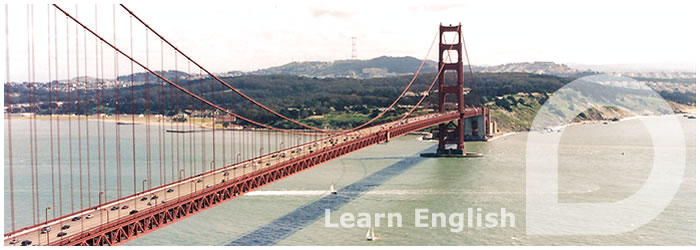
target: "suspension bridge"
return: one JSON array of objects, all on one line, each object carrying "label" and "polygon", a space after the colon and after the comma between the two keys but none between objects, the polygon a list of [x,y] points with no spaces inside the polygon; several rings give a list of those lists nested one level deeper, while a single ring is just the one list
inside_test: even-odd
[{"label": "suspension bridge", "polygon": [[[465,103],[465,95],[477,96],[461,25],[440,26],[421,65],[398,97],[380,113],[361,125],[343,130],[331,130],[310,125],[284,115],[247,95],[201,65],[174,45],[123,4],[111,8],[112,27],[105,27],[96,6],[93,15],[82,9],[68,10],[55,4],[39,11],[30,5],[26,7],[26,33],[10,32],[9,11],[5,5],[6,64],[5,105],[5,155],[6,183],[5,189],[6,219],[4,245],[118,245],[290,176],[350,153],[413,132],[437,126],[434,133],[439,142],[437,151],[431,157],[469,157],[464,146],[464,140],[485,139],[489,134],[491,124],[489,111],[477,102]],[[391,120],[379,120],[395,107],[415,82],[438,39],[438,71],[420,99],[406,112]],[[28,90],[29,97],[16,94],[18,85],[10,82],[10,67],[26,67],[26,78],[22,86]],[[417,112],[435,88],[438,96],[438,107],[431,112]],[[26,65],[15,64],[8,54],[17,50],[26,51]],[[17,170],[26,171],[31,183],[16,183],[15,176]],[[36,81],[36,72],[48,72],[48,83],[42,85]],[[465,59],[473,85],[465,89],[464,80]],[[10,43],[10,35],[26,37],[26,44]],[[41,24],[35,22],[38,12],[45,16]],[[30,139],[17,142],[20,131]],[[224,127],[221,123],[238,125],[235,129]],[[186,69],[188,74],[177,77],[178,71]],[[116,22],[119,15],[129,23]],[[44,48],[38,49],[39,41],[45,41]],[[174,77],[168,75],[166,69],[174,70]]]}]

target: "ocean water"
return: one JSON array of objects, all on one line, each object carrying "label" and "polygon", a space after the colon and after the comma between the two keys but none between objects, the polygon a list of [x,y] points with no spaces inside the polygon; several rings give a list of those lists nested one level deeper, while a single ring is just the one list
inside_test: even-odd
[{"label": "ocean water", "polygon": [[[519,133],[487,142],[468,142],[466,146],[469,151],[484,153],[482,158],[420,158],[418,153],[434,150],[436,143],[417,140],[417,136],[406,136],[356,152],[293,176],[131,241],[125,245],[428,245],[695,245],[696,192],[695,121],[678,116],[666,116],[661,119],[678,119],[685,135],[686,167],[682,184],[669,206],[652,221],[629,232],[611,235],[565,236],[544,236],[528,235],[525,229],[525,153],[527,133]],[[644,117],[607,124],[602,123],[575,125],[562,130],[562,138],[559,148],[559,201],[564,202],[614,202],[632,194],[642,186],[650,172],[653,156],[650,139],[641,119],[655,119]],[[506,209],[515,218],[514,227],[466,227],[460,232],[452,232],[449,227],[415,227],[414,216],[416,209],[427,209],[435,213],[466,213],[469,208],[481,208],[484,213]],[[387,227],[386,222],[373,230],[380,240],[365,241],[366,228],[330,228],[325,225],[325,209],[330,210],[330,217],[336,224],[343,213],[398,213],[402,215],[402,227]],[[26,180],[18,182],[24,172],[16,171],[16,193],[28,188]],[[5,189],[5,228],[8,232],[8,195],[6,162]],[[338,195],[329,195],[328,188],[333,183]],[[121,145],[130,143],[130,138]]]},{"label": "ocean water", "polygon": [[[222,167],[234,160],[246,160],[276,150],[285,145],[308,142],[314,138],[309,136],[284,135],[265,131],[216,131],[213,136],[211,130],[183,123],[170,125],[164,123],[161,129],[155,120],[151,125],[137,124],[133,126],[135,144],[132,140],[132,124],[118,125],[114,122],[90,120],[86,122],[83,116],[79,129],[76,117],[69,122],[64,115],[61,121],[42,119],[36,120],[37,130],[36,157],[39,182],[39,221],[45,221],[45,208],[51,206],[49,217],[65,215],[99,203],[100,165],[106,174],[101,180],[106,181],[105,200],[112,200],[138,192],[178,180],[182,168],[182,179],[209,170],[214,166]],[[34,224],[31,211],[36,209],[32,202],[32,181],[31,168],[32,162],[30,124],[30,119],[12,119],[12,137],[16,230]],[[10,201],[9,160],[8,120],[5,118],[4,163],[4,229],[6,233],[12,231]],[[149,173],[147,137],[150,132],[150,163],[151,182],[143,184]],[[193,133],[170,133],[166,130],[189,130],[200,131]],[[120,121],[130,123],[130,117],[123,117]],[[81,168],[82,172],[82,200],[80,190]],[[100,134],[104,134],[104,143],[98,132],[98,124]],[[51,150],[53,130],[53,155]],[[55,191],[50,188],[53,180]],[[52,181],[52,166],[54,173]]]}]

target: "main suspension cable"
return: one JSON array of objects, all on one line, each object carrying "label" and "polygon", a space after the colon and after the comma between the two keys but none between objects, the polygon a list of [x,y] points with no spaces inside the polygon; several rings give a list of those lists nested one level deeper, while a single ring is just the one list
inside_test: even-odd
[{"label": "main suspension cable", "polygon": [[288,133],[307,135],[310,133],[298,132],[294,130],[276,128],[265,124],[260,123],[250,119],[231,112],[214,103],[199,96],[166,78],[162,75],[152,70],[131,57],[111,43],[107,41],[68,13],[57,5],[53,4],[57,9],[66,15],[66,17],[72,20],[92,34],[97,37],[105,44],[114,49],[116,53],[120,54],[136,64],[140,67],[164,81],[177,89],[198,100],[206,104],[227,114],[257,126]]},{"label": "main suspension cable", "polygon": [[[435,77],[425,93],[417,103],[406,113],[399,119],[390,123],[391,124],[387,127],[394,127],[402,121],[406,119],[409,115],[413,113],[425,99],[427,97],[437,81],[444,68],[445,64],[444,62],[440,67]],[[453,49],[453,45],[455,44],[455,40],[457,39],[457,36],[455,36],[448,50],[448,51]],[[447,53],[447,57],[448,61],[451,61],[451,58],[450,53]]]},{"label": "main suspension cable", "polygon": [[369,121],[356,127],[340,131],[330,131],[302,123],[296,120],[283,115],[258,102],[254,99],[246,95],[203,67],[181,51],[132,12],[132,11],[122,4],[119,5],[129,13],[129,14],[135,18],[162,40],[169,45],[175,50],[214,79],[250,102],[282,119],[286,120],[306,128],[326,134],[331,134],[333,135],[342,134],[358,130],[366,126],[380,118],[387,112],[392,109],[405,94],[412,85],[421,71],[429,55],[434,43],[435,39],[438,35],[439,32],[435,34],[433,41],[431,42],[431,46],[424,59],[420,65],[412,80],[407,85],[399,96],[395,99],[393,103],[382,112]]}]

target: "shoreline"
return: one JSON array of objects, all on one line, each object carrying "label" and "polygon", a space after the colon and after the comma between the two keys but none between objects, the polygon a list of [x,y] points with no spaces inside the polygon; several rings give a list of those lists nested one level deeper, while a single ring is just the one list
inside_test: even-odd
[{"label": "shoreline", "polygon": [[513,135],[515,135],[523,132],[506,132],[494,136],[488,139],[487,138],[487,142],[492,141],[503,138]]},{"label": "shoreline", "polygon": [[[561,132],[561,130],[571,126],[578,126],[583,125],[615,123],[619,122],[635,120],[640,119],[644,117],[655,117],[672,116],[676,116],[681,118],[690,113],[673,113],[675,114],[659,115],[649,115],[651,116],[638,115],[621,118],[617,121],[605,120],[588,120],[569,123],[565,125],[554,127],[549,127],[550,132],[545,132],[543,133]],[[496,135],[486,140],[488,142],[514,135],[521,134],[526,134],[530,132],[537,132],[535,131],[506,131]],[[423,136],[417,136],[417,140],[421,141],[430,142],[435,142],[438,140],[432,139],[424,139]]]},{"label": "shoreline", "polygon": [[[118,123],[126,126],[134,124],[135,125],[157,125],[162,124],[165,129],[169,129],[179,127],[183,129],[175,132],[176,133],[183,133],[206,131],[212,131],[211,118],[195,118],[191,121],[183,122],[172,122],[169,118],[161,116],[150,116],[150,121],[146,120],[146,116],[135,116],[133,122],[131,115],[120,115],[118,121],[115,116],[104,116],[93,115],[87,116],[87,120],[92,121],[102,121],[110,123]],[[36,120],[60,120],[65,121],[70,119],[72,121],[85,121],[86,116],[69,115],[63,114],[56,114],[54,115],[36,115]],[[265,131],[268,129],[252,129],[248,128],[238,129],[231,128],[215,127],[214,130],[232,130],[255,131]],[[33,118],[30,116],[14,116],[9,118],[5,115],[4,120],[29,120]]]},{"label": "shoreline", "polygon": [[[156,125],[161,124],[167,129],[181,126],[184,130],[173,131],[169,131],[175,133],[187,133],[217,130],[248,131],[265,131],[270,130],[265,128],[232,128],[214,127],[210,126],[211,122],[202,122],[202,118],[196,118],[191,122],[173,122],[166,118],[162,117],[150,116],[151,120],[147,121],[145,116],[134,117],[133,124],[138,125]],[[545,127],[546,133],[553,132],[557,132],[567,127],[579,125],[620,122],[638,119],[643,117],[662,116],[682,116],[696,113],[675,113],[673,114],[644,116],[646,115],[637,115],[619,118],[617,121],[607,120],[586,120],[574,122],[558,126]],[[120,116],[118,121],[115,116],[104,117],[93,115],[86,118],[91,121],[103,121],[111,123],[121,123],[126,126],[132,125],[131,115],[124,115]],[[51,120],[52,117],[55,120],[68,120],[71,118],[76,118],[71,120],[84,121],[86,116],[81,116],[60,114],[62,115],[36,115],[36,120]],[[504,131],[489,138],[485,141],[491,141],[521,133],[534,132],[531,130],[523,131]],[[418,140],[425,141],[435,141],[432,139],[425,139],[423,138],[431,133],[426,132],[416,131],[406,134],[417,136]],[[5,116],[4,119],[9,120],[30,120],[31,116],[19,116],[11,117]],[[188,128],[191,123],[192,129]]]},{"label": "shoreline", "polygon": [[[107,116],[105,117],[93,115],[89,116],[77,115],[53,114],[55,115],[36,115],[36,120],[70,120],[76,120],[84,121],[87,116],[87,120],[94,121],[103,121],[113,123],[126,123],[123,125],[131,125],[132,121],[131,115],[119,116],[120,119],[117,120],[115,116]],[[186,124],[182,123],[172,122],[162,118],[163,117],[150,116],[150,121],[147,121],[145,116],[143,117],[134,117],[133,123],[137,125],[153,124],[157,124],[162,122],[165,125],[173,125]],[[29,120],[33,118],[30,116],[14,116],[9,118],[5,115],[5,119],[18,120]]]}]

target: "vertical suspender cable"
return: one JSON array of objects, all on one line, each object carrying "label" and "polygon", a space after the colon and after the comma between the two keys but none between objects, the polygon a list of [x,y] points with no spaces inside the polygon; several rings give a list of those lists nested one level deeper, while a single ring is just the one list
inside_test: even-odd
[{"label": "vertical suspender cable", "polygon": [[[243,129],[245,124],[244,123],[239,121],[238,124],[241,126],[238,130],[238,137],[237,135],[238,146],[236,162],[239,162],[243,160],[242,156],[239,159],[238,155],[242,155],[242,154],[244,146],[243,143]],[[245,109],[242,104],[242,101],[238,102],[233,102],[238,105],[239,109],[242,113]],[[238,99],[235,97],[234,95],[234,99]]]},{"label": "vertical suspender cable", "polygon": [[[205,168],[206,164],[206,151],[205,136],[204,132],[200,135],[201,141],[200,145],[201,149],[201,173],[206,172]],[[199,119],[200,126],[200,128],[202,123],[203,125],[204,119],[204,106],[200,101],[199,108],[200,106],[199,113],[200,121]],[[201,77],[199,80],[199,88],[200,96],[203,96],[203,80]],[[202,73],[200,69],[200,76],[201,74]]]},{"label": "vertical suspender cable", "polygon": [[[33,139],[33,126],[31,116],[28,120],[29,124],[29,133],[30,137],[29,141],[30,161],[31,190],[32,208],[32,214],[33,224],[37,223],[36,213],[35,211],[37,207],[35,195],[36,195],[35,190],[34,160]],[[31,80],[31,36],[30,5],[27,5],[27,67],[28,81],[31,86]]]},{"label": "vertical suspender cable", "polygon": [[54,85],[51,79],[52,75],[51,68],[51,38],[50,5],[47,5],[47,43],[48,67],[49,97],[49,108],[50,114],[49,118],[50,128],[50,140],[51,162],[51,175],[52,197],[52,210],[53,218],[57,217],[56,216],[56,210],[55,183],[55,171],[54,158],[53,121],[54,109],[53,105],[54,101]]},{"label": "vertical suspender cable", "polygon": [[[189,143],[190,147],[189,148],[190,176],[194,176],[195,174],[194,170],[193,147],[193,122],[194,124],[193,117],[194,111],[193,103],[193,99],[188,99],[190,100],[189,104],[191,112],[190,113],[188,118],[189,130],[190,130],[189,137]],[[188,70],[187,81],[190,86],[192,86],[192,84],[190,78],[191,71],[190,70],[190,64],[188,60],[188,64],[187,68]]]},{"label": "vertical suspender cable", "polygon": [[11,225],[12,231],[15,231],[15,217],[14,194],[14,174],[12,146],[12,113],[11,90],[10,73],[9,38],[8,9],[8,4],[5,4],[5,15],[6,55],[6,79],[5,100],[8,106],[8,112],[7,116],[8,122],[7,130],[8,146],[9,175],[10,189],[10,193],[11,213]]},{"label": "vertical suspender cable", "polygon": [[[171,169],[171,177],[170,181],[173,182],[175,179],[175,162],[174,155],[175,155],[173,142],[174,144],[174,134],[172,131],[176,130],[173,126],[174,121],[171,116],[170,121],[170,127],[171,131],[170,136],[170,147]],[[172,107],[174,110],[175,115],[177,114],[177,110],[176,106],[172,104],[174,100],[173,88],[171,86],[169,89],[169,95],[170,97],[168,103],[168,107]]]},{"label": "vertical suspender cable", "polygon": [[31,78],[32,86],[32,100],[33,112],[31,122],[32,122],[33,144],[33,150],[34,152],[33,157],[34,177],[36,184],[34,188],[36,203],[36,207],[35,211],[37,220],[37,222],[40,221],[40,205],[39,182],[38,155],[38,150],[37,135],[38,137],[37,128],[36,117],[38,110],[37,100],[36,96],[35,61],[35,51],[34,12],[33,3],[31,6],[31,58],[32,66],[31,70],[32,74]]},{"label": "vertical suspender cable", "polygon": [[[237,118],[233,117],[230,124],[230,139],[231,161],[230,159],[231,164],[234,164],[238,162],[238,158],[236,153],[237,151],[238,138],[236,136],[236,130],[238,130],[237,125]],[[232,112],[237,110],[241,110],[236,106],[236,100],[235,96],[231,95],[230,100]]]},{"label": "vertical suspender cable", "polygon": [[73,172],[73,165],[72,142],[72,116],[75,112],[74,108],[74,103],[72,99],[72,93],[73,85],[72,81],[70,77],[70,36],[69,32],[70,22],[68,18],[66,18],[66,59],[67,63],[66,67],[67,77],[67,81],[69,82],[68,91],[68,101],[70,110],[68,115],[69,147],[69,167],[70,189],[71,212],[75,212],[74,192],[74,188],[73,181],[74,183]]},{"label": "vertical suspender cable", "polygon": [[[163,144],[165,139],[164,136],[163,126],[163,121],[165,118],[165,114],[162,101],[163,89],[163,82],[159,78],[158,83],[158,104],[160,113],[159,122],[159,138],[158,136],[159,144],[159,177],[160,185],[165,185],[164,178],[165,178],[164,165],[165,157],[163,156],[164,152]],[[161,41],[160,51],[161,67],[161,73],[163,70],[163,42]]]},{"label": "vertical suspender cable", "polygon": [[[82,111],[81,102],[82,99],[80,95],[80,70],[79,47],[79,28],[76,22],[75,29],[75,38],[76,74],[76,103],[77,101],[76,109],[76,113],[78,129],[78,151],[79,173],[79,188],[80,210],[84,209],[83,198],[83,183],[82,152],[82,136],[81,115]],[[76,19],[78,15],[78,7],[76,4]]]},{"label": "vertical suspender cable", "polygon": [[89,120],[89,109],[88,82],[88,78],[87,65],[88,67],[87,58],[87,32],[83,29],[84,39],[83,43],[84,45],[84,80],[85,108],[85,115],[86,117],[85,122],[86,140],[86,144],[87,182],[87,191],[88,207],[91,207],[91,182],[90,145]]},{"label": "vertical suspender cable", "polygon": [[[102,116],[104,113],[103,107],[102,92],[102,79],[100,79],[99,62],[99,49],[98,45],[99,41],[95,37],[95,77],[98,82],[99,87],[98,94],[99,110],[99,114],[97,118],[97,140],[98,162],[98,200],[100,195],[103,191],[103,185],[102,181],[103,176],[102,167],[102,148],[101,125]],[[95,27],[96,33],[98,26],[98,18],[97,5],[95,5]]]},{"label": "vertical suspender cable", "polygon": [[[136,151],[135,147],[136,143],[135,134],[135,102],[134,79],[133,60],[130,64],[130,69],[131,91],[131,113],[132,147],[132,164],[133,170],[132,174],[133,190],[133,194],[137,194],[136,175]],[[130,54],[133,59],[133,40],[132,19],[130,15],[129,20]]]},{"label": "vertical suspender cable", "polygon": [[[116,155],[116,164],[117,172],[116,170],[117,192],[117,198],[122,198],[122,187],[121,180],[122,182],[121,159],[121,138],[119,125],[120,123],[120,113],[119,93],[119,89],[121,85],[118,79],[118,56],[117,51],[114,51],[114,79],[115,83],[113,87],[114,89],[115,96],[114,100],[115,104],[115,131],[116,137],[115,141],[116,143],[115,147]],[[116,14],[115,7],[113,4],[113,42],[116,47]]]},{"label": "vertical suspender cable", "polygon": [[[216,130],[214,117],[215,111],[212,111],[210,114],[212,121],[212,165],[215,169],[216,163],[216,154],[215,135],[215,130]],[[211,94],[209,95],[212,96],[212,100],[213,98],[215,93],[213,88],[213,84],[211,84],[210,87]]]},{"label": "vertical suspender cable", "polygon": [[[103,186],[102,191],[104,192],[104,196],[105,200],[108,196],[107,182],[108,178],[107,179],[108,174],[106,164],[107,166],[106,143],[106,129],[105,124],[106,114],[104,110],[104,87],[105,83],[104,70],[104,55],[103,44],[101,41],[99,45],[100,53],[100,96],[102,119],[101,123],[102,141],[102,159],[103,183],[102,181]],[[97,10],[96,15],[97,17]]]},{"label": "vertical suspender cable", "polygon": [[[150,121],[151,113],[150,100],[151,102],[150,85],[150,73],[146,73],[145,81],[145,88],[146,110],[145,114],[146,118],[146,138],[147,170],[147,181],[149,190],[152,186],[152,173],[151,150],[151,126]],[[150,56],[149,51],[148,30],[146,30],[145,35],[146,57],[146,64],[148,68],[149,62],[149,58]]]},{"label": "vertical suspender cable", "polygon": [[[271,138],[270,129],[267,129],[267,153],[270,153],[272,151]],[[268,124],[272,124],[272,117],[268,115],[267,116]]]},{"label": "vertical suspender cable", "polygon": [[[118,61],[119,54],[115,49],[114,54],[114,80],[116,84],[114,85],[115,97],[115,114],[116,120],[115,124],[116,134],[116,142],[117,164],[117,174],[116,172],[118,194],[117,198],[121,198],[123,194],[122,183],[122,175],[121,152],[121,145],[120,122],[120,116],[121,112],[120,107],[120,88],[122,85],[119,81],[118,75],[119,73],[119,59]],[[116,7],[117,6],[113,5],[113,42],[116,47]],[[117,217],[121,217],[121,208],[117,212]]]},{"label": "vertical suspender cable", "polygon": [[465,55],[469,68],[470,76],[472,80],[472,88],[477,99],[479,104],[481,104],[481,100],[480,96],[476,87],[476,83],[469,57],[468,52],[466,45],[466,42],[465,42],[463,33],[460,33],[461,35],[462,42]]},{"label": "vertical suspender cable", "polygon": [[[222,121],[222,126],[221,130],[222,142],[221,140],[222,148],[222,167],[225,167],[226,165],[226,135],[225,137],[226,130],[223,126],[223,119]],[[223,91],[219,93],[219,97],[224,96],[224,92]],[[217,116],[215,119],[219,117],[224,117],[223,114],[221,116]],[[224,99],[225,99],[225,97],[221,98]]]},{"label": "vertical suspender cable", "polygon": [[[181,101],[179,97],[180,94],[178,90],[173,97],[174,102],[175,114],[173,121],[175,124],[175,130],[179,132],[174,134],[176,140],[175,143],[175,150],[176,168],[175,170],[179,172],[181,168],[180,161],[180,133],[180,128],[181,122],[180,124]],[[174,81],[177,85],[178,79],[177,54],[174,52]]]},{"label": "vertical suspender cable", "polygon": [[[183,170],[182,179],[186,178],[188,171],[184,170],[188,170],[187,163],[187,142],[185,133],[180,133],[181,137],[182,144],[181,151],[182,166],[181,170]],[[184,93],[180,92],[180,103],[183,114],[183,119],[181,122],[181,128],[183,132],[187,130],[186,126],[188,125],[188,120],[190,119],[188,114],[188,104],[186,99]],[[184,81],[186,85],[188,82],[187,80],[188,76],[184,76],[185,80]]]},{"label": "vertical suspender cable", "polygon": [[[57,153],[58,181],[58,185],[59,193],[58,191],[59,200],[58,205],[59,203],[59,216],[63,216],[63,202],[62,197],[63,191],[62,180],[61,147],[61,131],[60,127],[61,121],[59,116],[56,123],[57,137]],[[58,10],[54,9],[54,48],[55,46],[54,55],[54,60],[55,74],[56,84],[58,84],[59,74],[58,57],[58,42],[57,19],[57,11]]]}]

